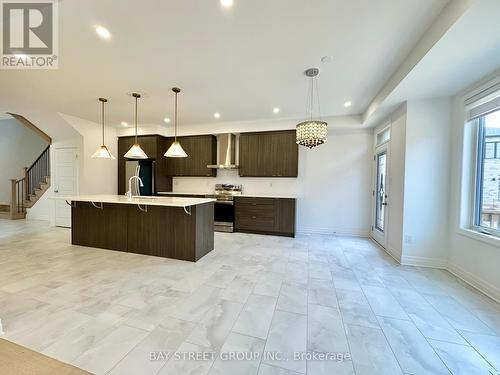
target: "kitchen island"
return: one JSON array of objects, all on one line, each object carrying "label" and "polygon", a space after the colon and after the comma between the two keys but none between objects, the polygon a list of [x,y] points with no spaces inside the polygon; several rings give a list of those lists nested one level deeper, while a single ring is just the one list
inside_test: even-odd
[{"label": "kitchen island", "polygon": [[54,198],[66,200],[71,207],[72,244],[182,260],[195,262],[212,250],[214,246],[214,199],[206,198],[160,197],[135,197],[129,198],[119,195],[81,195]]}]

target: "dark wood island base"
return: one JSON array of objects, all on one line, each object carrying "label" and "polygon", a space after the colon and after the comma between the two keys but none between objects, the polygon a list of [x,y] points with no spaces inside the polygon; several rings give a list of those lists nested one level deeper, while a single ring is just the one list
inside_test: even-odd
[{"label": "dark wood island base", "polygon": [[97,203],[73,201],[72,206],[72,244],[175,259],[195,262],[214,249],[214,206],[213,202],[194,205],[187,208],[188,214],[183,207],[161,206],[156,205],[140,206],[133,204]]}]

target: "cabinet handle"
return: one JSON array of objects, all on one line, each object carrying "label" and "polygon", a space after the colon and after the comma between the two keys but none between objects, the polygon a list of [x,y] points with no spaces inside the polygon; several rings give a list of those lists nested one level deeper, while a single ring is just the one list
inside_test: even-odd
[{"label": "cabinet handle", "polygon": [[252,219],[256,219],[257,217],[256,216],[252,216]]}]

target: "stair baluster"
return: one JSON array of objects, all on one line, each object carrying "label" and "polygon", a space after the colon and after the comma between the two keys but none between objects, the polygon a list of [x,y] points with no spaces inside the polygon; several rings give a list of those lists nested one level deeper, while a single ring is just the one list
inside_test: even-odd
[{"label": "stair baluster", "polygon": [[11,180],[11,200],[10,215],[11,219],[25,218],[26,208],[32,206],[40,196],[36,194],[38,189],[40,191],[49,184],[50,170],[50,144],[46,148],[29,168],[25,168],[24,178],[18,180],[14,179]]}]

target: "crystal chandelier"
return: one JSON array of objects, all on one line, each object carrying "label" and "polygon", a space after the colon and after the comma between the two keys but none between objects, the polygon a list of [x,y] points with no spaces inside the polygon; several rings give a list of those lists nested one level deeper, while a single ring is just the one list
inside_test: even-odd
[{"label": "crystal chandelier", "polygon": [[306,121],[299,123],[296,127],[296,143],[311,149],[325,143],[327,140],[327,123],[320,120],[313,120],[314,102],[314,95],[315,93],[318,107],[318,113],[320,118],[320,106],[319,93],[317,81],[317,77],[319,74],[319,69],[315,68],[310,68],[303,73],[308,77],[311,78],[309,88],[307,99],[306,114]]}]

